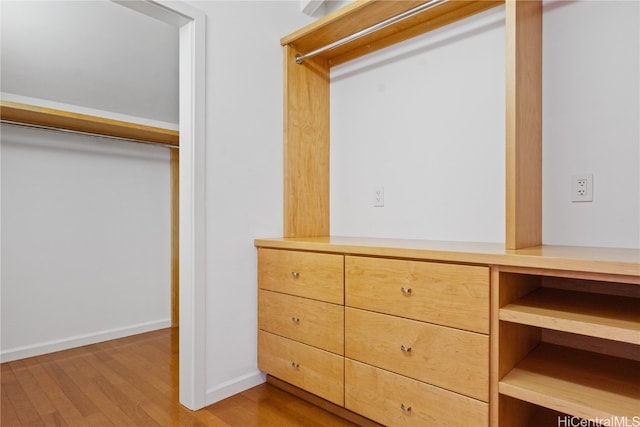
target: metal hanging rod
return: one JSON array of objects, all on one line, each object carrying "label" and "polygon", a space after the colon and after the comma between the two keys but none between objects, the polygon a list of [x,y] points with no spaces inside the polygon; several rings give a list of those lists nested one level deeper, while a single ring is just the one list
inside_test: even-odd
[{"label": "metal hanging rod", "polygon": [[304,60],[340,46],[375,32],[398,22],[404,20],[420,13],[447,1],[448,0],[431,0],[427,2],[371,26],[334,42],[314,50],[305,54],[296,54],[295,58],[296,64],[302,64]]},{"label": "metal hanging rod", "polygon": [[155,142],[136,139],[108,135],[83,131],[80,131],[49,126],[26,123],[1,119],[0,123],[10,125],[28,128],[57,131],[60,132],[72,134],[88,136],[113,140],[118,142],[137,143],[169,148],[175,149],[179,148],[178,146],[159,142]]}]

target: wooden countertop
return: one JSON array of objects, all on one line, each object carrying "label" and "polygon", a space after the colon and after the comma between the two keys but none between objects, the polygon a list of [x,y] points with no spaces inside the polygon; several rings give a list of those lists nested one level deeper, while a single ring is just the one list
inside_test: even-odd
[{"label": "wooden countertop", "polygon": [[514,250],[507,250],[502,243],[439,241],[332,236],[324,237],[290,238],[274,238],[256,239],[254,243],[258,247],[265,247],[282,249],[363,255],[385,257],[398,257],[416,259],[522,268],[530,268],[612,275],[630,276],[628,282],[640,284],[640,249],[586,247],[564,246],[552,246],[546,245]]}]

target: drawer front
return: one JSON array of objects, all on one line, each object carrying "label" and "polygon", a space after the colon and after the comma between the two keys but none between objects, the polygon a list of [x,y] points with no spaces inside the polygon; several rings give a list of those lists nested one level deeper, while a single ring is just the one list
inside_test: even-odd
[{"label": "drawer front", "polygon": [[260,288],[339,304],[344,304],[344,289],[343,285],[344,267],[344,259],[343,255],[302,252],[264,248],[258,248],[258,284]]},{"label": "drawer front", "polygon": [[345,359],[345,407],[387,426],[414,426],[418,427],[431,426],[488,426],[488,404],[445,390],[352,360]]},{"label": "drawer front", "polygon": [[484,401],[488,401],[489,354],[489,338],[485,335],[351,308],[345,308],[345,356],[378,367]]},{"label": "drawer front", "polygon": [[344,406],[344,358],[340,356],[285,338],[263,331],[258,331],[258,363],[259,369],[289,383],[319,396],[340,406]]},{"label": "drawer front", "polygon": [[345,258],[345,305],[483,333],[489,333],[489,267],[459,265],[403,260],[349,256]]},{"label": "drawer front", "polygon": [[260,329],[317,347],[340,355],[344,355],[344,306],[319,301],[265,290],[259,290],[258,323]]}]

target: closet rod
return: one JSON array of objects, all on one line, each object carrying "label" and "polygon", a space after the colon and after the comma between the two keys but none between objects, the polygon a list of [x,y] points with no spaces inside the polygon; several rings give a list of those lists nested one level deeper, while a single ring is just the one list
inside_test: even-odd
[{"label": "closet rod", "polygon": [[90,132],[67,129],[57,127],[33,124],[2,119],[0,123],[15,126],[21,127],[55,131],[72,134],[88,136],[102,138],[111,140],[115,140],[119,142],[137,143],[174,149],[178,149],[180,146],[175,145],[130,138],[114,136]]},{"label": "closet rod", "polygon": [[353,41],[401,21],[411,17],[438,5],[447,1],[448,0],[431,0],[427,2],[380,22],[334,42],[314,50],[305,54],[296,54],[295,58],[296,64],[302,64],[304,60]]}]

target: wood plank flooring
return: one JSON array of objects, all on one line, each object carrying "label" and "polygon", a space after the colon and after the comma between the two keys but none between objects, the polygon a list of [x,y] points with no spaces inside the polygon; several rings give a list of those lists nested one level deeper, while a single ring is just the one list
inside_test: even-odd
[{"label": "wood plank flooring", "polygon": [[222,426],[231,427],[274,426],[337,427],[354,425],[269,384],[263,384],[198,411],[192,412],[178,404],[178,382],[177,329],[166,329],[149,333],[7,363],[1,364],[0,423],[1,427],[42,426],[104,427],[181,426]]}]

